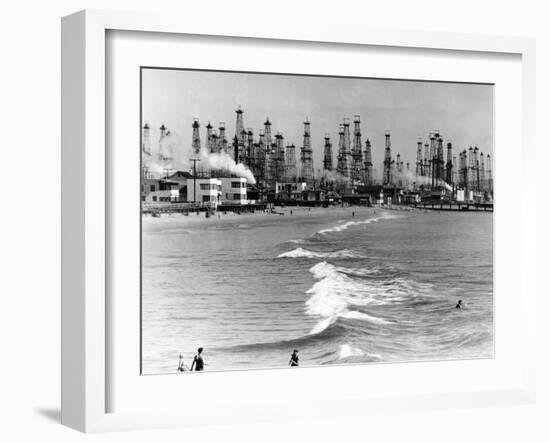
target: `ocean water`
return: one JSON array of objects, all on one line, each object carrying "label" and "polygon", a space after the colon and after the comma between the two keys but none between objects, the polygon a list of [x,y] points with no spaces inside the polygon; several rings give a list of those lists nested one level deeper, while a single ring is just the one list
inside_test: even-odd
[{"label": "ocean water", "polygon": [[[494,354],[492,213],[464,213],[408,211],[361,208],[294,209],[291,217],[287,208],[284,216],[260,213],[206,218],[202,216],[164,215],[159,218],[144,217],[142,233],[142,373],[175,373],[180,353],[189,365],[197,347],[204,347],[205,370],[212,371],[241,369],[286,367],[292,350],[298,348],[301,366],[333,364],[488,358]],[[454,309],[458,299],[463,299],[464,309]]]}]

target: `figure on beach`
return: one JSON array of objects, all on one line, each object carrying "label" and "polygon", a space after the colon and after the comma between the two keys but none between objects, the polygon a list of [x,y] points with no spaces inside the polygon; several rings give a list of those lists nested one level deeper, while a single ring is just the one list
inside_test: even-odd
[{"label": "figure on beach", "polygon": [[185,364],[182,353],[181,355],[180,353],[179,358],[177,370],[179,372],[184,372],[189,371],[189,367]]},{"label": "figure on beach", "polygon": [[458,300],[458,302],[455,307],[457,309],[461,309],[463,308],[462,301],[463,300]]},{"label": "figure on beach", "polygon": [[190,371],[203,371],[204,369],[204,361],[202,356],[203,348],[204,347],[199,347],[195,356],[192,363]]},{"label": "figure on beach", "polygon": [[297,349],[294,349],[289,361],[289,365],[292,367],[296,367],[299,366],[299,362],[298,351]]}]

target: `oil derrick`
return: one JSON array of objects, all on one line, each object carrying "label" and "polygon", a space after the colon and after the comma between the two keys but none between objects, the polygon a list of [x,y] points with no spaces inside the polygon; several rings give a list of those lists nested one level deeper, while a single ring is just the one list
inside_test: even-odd
[{"label": "oil derrick", "polygon": [[296,147],[294,144],[286,145],[285,160],[285,180],[289,182],[291,181],[295,181],[297,176],[296,157]]},{"label": "oil derrick", "polygon": [[429,146],[428,142],[426,141],[424,145],[424,159],[423,176],[430,177],[431,175],[431,164]]},{"label": "oil derrick", "polygon": [[308,119],[304,123],[304,127],[303,144],[301,152],[301,175],[303,180],[309,185],[313,185],[313,163],[311,141],[310,123]]},{"label": "oil derrick", "polygon": [[266,146],[266,153],[265,168],[264,172],[266,185],[272,189],[275,187],[276,173],[276,154],[275,147],[272,143]]},{"label": "oil derrick", "polygon": [[330,136],[329,134],[325,134],[324,141],[324,150],[323,169],[326,171],[332,171],[333,169],[332,143],[330,141]]},{"label": "oil derrick", "polygon": [[476,145],[474,148],[474,168],[473,175],[475,186],[475,190],[479,192],[481,187],[480,183],[479,162],[479,149]]},{"label": "oil derrick", "polygon": [[362,145],[360,123],[360,116],[355,114],[354,119],[354,135],[352,155],[352,160],[351,175],[353,181],[360,181],[362,173],[363,165]]},{"label": "oil derrick", "polygon": [[244,111],[242,109],[240,105],[239,105],[235,112],[236,112],[236,124],[235,135],[242,146],[244,146],[246,139],[246,132],[244,128],[244,122],[243,115]]},{"label": "oil derrick", "polygon": [[343,150],[344,154],[343,159],[344,164],[343,167],[344,172],[344,176],[351,178],[352,175],[351,170],[352,172],[353,159],[351,151],[351,147],[350,124],[348,118],[344,118],[344,122],[343,127],[344,131],[343,146]]},{"label": "oil derrick", "polygon": [[142,129],[142,153],[148,156],[151,156],[151,148],[150,131],[150,127],[149,125],[146,121]]},{"label": "oil derrick", "polygon": [[280,182],[284,180],[285,170],[285,157],[284,138],[282,133],[278,132],[275,136],[275,146],[274,165],[275,169],[274,178],[275,181]]},{"label": "oil derrick", "polygon": [[206,140],[207,152],[214,153],[215,149],[213,139],[213,133],[212,129],[213,127],[209,121],[206,127],[207,132],[206,135]]},{"label": "oil derrick", "polygon": [[199,129],[200,128],[199,119],[195,118],[192,125],[193,132],[192,133],[192,148],[193,152],[195,155],[199,155],[201,150],[201,145]]},{"label": "oil derrick", "polygon": [[417,144],[416,167],[416,177],[422,176],[424,175],[423,170],[424,169],[423,164],[422,139],[418,137]]},{"label": "oil derrick", "polygon": [[225,128],[225,122],[220,122],[219,125],[219,145],[218,152],[223,153],[228,153],[228,142],[226,137]]},{"label": "oil derrick", "polygon": [[337,171],[340,175],[344,176],[345,167],[344,166],[344,130],[343,125],[342,123],[339,127],[339,139],[338,143],[337,166]]},{"label": "oil derrick", "polygon": [[491,158],[490,154],[487,154],[486,159],[486,168],[485,175],[487,182],[487,191],[491,193],[493,192],[493,184],[492,169]]},{"label": "oil derrick", "polygon": [[246,132],[246,142],[244,162],[249,168],[254,168],[256,159],[253,137],[253,132],[250,127]]},{"label": "oil derrick", "polygon": [[458,169],[457,158],[455,154],[452,159],[452,182],[455,186],[459,185],[459,178]]},{"label": "oil derrick", "polygon": [[213,154],[219,153],[219,146],[220,142],[218,133],[214,130],[213,129],[212,136],[212,143],[210,153],[215,153]]},{"label": "oil derrick", "polygon": [[468,177],[468,152],[464,149],[460,154],[460,163],[459,167],[460,171],[460,176],[459,180],[461,185],[463,189],[468,190],[469,186]]},{"label": "oil derrick", "polygon": [[447,144],[447,152],[446,173],[446,182],[450,185],[454,184],[453,183],[453,167],[452,146],[452,142],[449,141]]},{"label": "oil derrick", "polygon": [[365,143],[365,185],[374,185],[373,166],[372,159],[371,144],[368,138]]},{"label": "oil derrick", "polygon": [[479,161],[479,178],[480,186],[479,190],[482,191],[486,191],[487,189],[485,174],[485,166],[484,155],[481,151]]},{"label": "oil derrick", "polygon": [[468,150],[468,189],[471,190],[475,190],[475,172],[476,164],[474,156],[474,149],[470,146]]},{"label": "oil derrick", "polygon": [[258,146],[256,172],[255,170],[257,182],[263,187],[265,183],[266,152],[265,139],[264,131],[260,129],[259,135],[259,139]]},{"label": "oil derrick", "polygon": [[436,138],[434,131],[429,136],[430,140],[429,149],[429,153],[430,175],[430,187],[433,189],[435,186],[436,164],[436,155],[437,151]]},{"label": "oil derrick", "polygon": [[158,157],[160,161],[166,161],[170,159],[170,156],[166,150],[164,141],[169,134],[169,132],[163,123],[160,128],[159,143],[158,153]]},{"label": "oil derrick", "polygon": [[269,118],[266,118],[266,120],[264,124],[264,137],[266,145],[269,146],[272,144],[271,121],[270,123]]},{"label": "oil derrick", "polygon": [[445,166],[444,155],[443,140],[438,130],[436,133],[437,146],[436,159],[436,171],[435,182],[436,186],[440,184],[443,179],[444,181],[445,175],[444,170]]},{"label": "oil derrick", "polygon": [[391,147],[391,142],[390,137],[391,135],[389,130],[386,130],[385,135],[385,147],[383,167],[383,178],[382,185],[388,186],[392,184],[392,170]]},{"label": "oil derrick", "polygon": [[232,158],[234,159],[235,163],[239,163],[239,141],[237,136],[235,136],[232,141]]},{"label": "oil derrick", "polygon": [[395,178],[394,182],[400,187],[403,186],[402,174],[403,162],[402,164],[400,153],[397,153],[396,157],[394,174]]}]

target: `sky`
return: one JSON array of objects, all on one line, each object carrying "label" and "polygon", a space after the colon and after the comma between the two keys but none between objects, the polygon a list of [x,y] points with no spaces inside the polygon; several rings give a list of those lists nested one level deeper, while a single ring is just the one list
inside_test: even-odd
[{"label": "sky", "polygon": [[399,153],[404,162],[410,161],[413,171],[416,160],[417,138],[421,137],[426,141],[430,132],[438,130],[446,143],[453,142],[453,154],[476,144],[484,154],[493,154],[493,85],[357,78],[306,76],[250,73],[214,72],[190,70],[172,70],[147,68],[142,70],[142,119],[152,126],[151,140],[153,145],[158,141],[158,127],[164,123],[178,141],[177,150],[190,151],[193,119],[199,118],[202,145],[205,145],[207,122],[217,128],[219,122],[225,122],[228,139],[232,139],[235,134],[236,109],[240,105],[244,113],[244,126],[253,130],[255,140],[267,117],[271,120],[273,134],[282,131],[286,144],[294,143],[298,148],[303,143],[303,123],[307,117],[311,123],[314,169],[321,169],[325,133],[330,134],[333,145],[333,163],[336,164],[339,124],[349,117],[352,136],[354,115],[360,115],[363,145],[368,137],[371,142],[374,167],[380,169],[384,154],[385,130],[391,130],[392,157]]}]

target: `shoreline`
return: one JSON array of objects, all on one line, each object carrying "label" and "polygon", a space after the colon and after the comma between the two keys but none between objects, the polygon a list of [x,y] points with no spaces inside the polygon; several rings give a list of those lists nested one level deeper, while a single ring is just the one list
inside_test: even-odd
[{"label": "shoreline", "polygon": [[277,207],[274,213],[267,211],[244,212],[240,213],[234,212],[217,212],[211,215],[207,218],[204,212],[194,213],[187,215],[180,213],[165,213],[158,217],[142,214],[141,219],[144,227],[158,224],[170,221],[175,222],[183,222],[188,225],[213,225],[235,221],[245,222],[244,221],[263,219],[279,220],[316,218],[323,215],[331,216],[329,215],[341,214],[342,218],[346,220],[356,217],[379,214],[384,212],[387,208],[354,206],[342,207],[335,206],[327,207],[308,207],[295,206],[291,207]]}]

